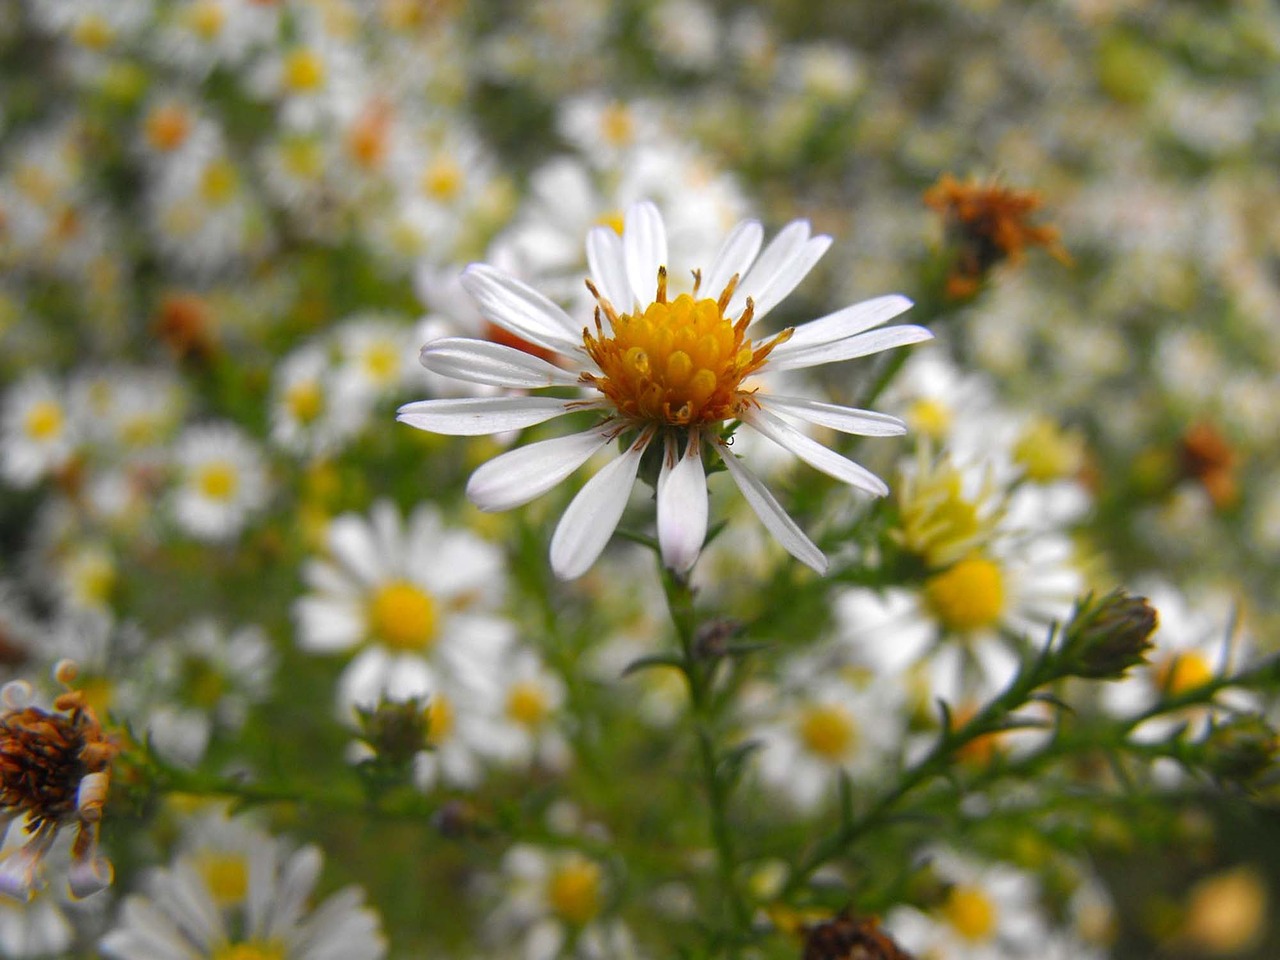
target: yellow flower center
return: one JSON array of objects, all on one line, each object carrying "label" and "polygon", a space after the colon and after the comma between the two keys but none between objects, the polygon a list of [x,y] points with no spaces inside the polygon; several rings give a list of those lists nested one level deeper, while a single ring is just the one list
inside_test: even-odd
[{"label": "yellow flower center", "polygon": [[202,39],[208,41],[216,39],[221,32],[225,23],[226,14],[221,3],[216,0],[198,0],[187,10],[188,24],[190,29]]},{"label": "yellow flower center", "polygon": [[431,696],[426,710],[427,724],[427,731],[426,742],[430,747],[438,747],[448,739],[452,732],[455,724],[455,714],[451,702],[445,695],[437,693]]},{"label": "yellow flower center", "polygon": [[411,583],[401,580],[386,584],[375,592],[369,604],[368,618],[370,631],[378,641],[396,650],[422,650],[430,646],[436,638],[439,624],[439,613],[436,601],[426,591]]},{"label": "yellow flower center", "polygon": [[107,20],[97,13],[89,13],[79,19],[73,28],[72,35],[75,42],[88,49],[95,50],[103,50],[114,40],[115,32]]},{"label": "yellow flower center", "polygon": [[1157,686],[1172,696],[1177,696],[1199,688],[1214,678],[1214,670],[1204,655],[1195,651],[1176,654],[1165,661],[1157,671]]},{"label": "yellow flower center", "polygon": [[1084,459],[1083,439],[1077,434],[1064,430],[1048,418],[1038,417],[1026,427],[1016,442],[1013,451],[1015,461],[1024,468],[1027,478],[1034,482],[1045,483],[1073,475],[1081,469]]},{"label": "yellow flower center", "polygon": [[803,744],[812,753],[829,762],[838,762],[846,758],[857,743],[858,733],[856,723],[847,710],[837,705],[814,705],[805,709],[798,721],[798,733]]},{"label": "yellow flower center", "polygon": [[946,628],[961,633],[992,626],[998,621],[1004,608],[1005,596],[1004,577],[999,567],[992,561],[984,557],[975,555],[960,561],[944,572],[929,578],[924,587],[925,601]]},{"label": "yellow flower center", "polygon": [[211,960],[285,960],[286,954],[284,945],[277,941],[255,941],[246,943],[230,944],[215,951]]},{"label": "yellow flower center", "polygon": [[212,500],[227,501],[233,499],[239,485],[238,474],[234,465],[224,461],[213,461],[200,468],[197,478],[197,487],[202,495]]},{"label": "yellow flower center", "polygon": [[280,157],[282,166],[287,173],[302,180],[315,180],[322,174],[324,163],[323,151],[319,142],[308,138],[295,137],[285,140],[280,147]]},{"label": "yellow flower center", "polygon": [[385,384],[393,381],[400,368],[400,355],[396,345],[388,342],[378,342],[368,345],[364,350],[362,359],[365,370],[371,379],[378,383]]},{"label": "yellow flower center", "polygon": [[121,422],[119,434],[121,440],[126,446],[137,447],[143,447],[155,442],[159,435],[161,425],[152,414],[137,414],[126,419]]},{"label": "yellow flower center", "polygon": [[634,122],[631,112],[625,105],[618,103],[611,103],[603,110],[600,120],[601,133],[604,140],[612,146],[617,147],[630,143],[634,135]]},{"label": "yellow flower center", "polygon": [[41,401],[32,405],[26,415],[24,425],[27,436],[34,440],[41,441],[51,441],[61,434],[64,420],[61,408],[52,401]]},{"label": "yellow flower center", "polygon": [[88,605],[105,605],[116,585],[117,575],[115,564],[109,555],[95,551],[78,556],[69,568],[75,596]]},{"label": "yellow flower center", "polygon": [[186,141],[191,129],[191,120],[185,109],[177,105],[170,104],[156,107],[149,112],[144,123],[145,135],[149,144],[158,151],[170,152],[178,148]]},{"label": "yellow flower center", "polygon": [[421,188],[424,194],[439,201],[448,201],[457,197],[463,187],[464,173],[458,163],[451,158],[441,158],[432,163],[424,172],[421,178]]},{"label": "yellow flower center", "polygon": [[601,869],[598,864],[590,860],[577,856],[567,859],[555,869],[548,882],[547,895],[549,903],[554,913],[563,920],[576,926],[583,926],[599,914],[601,893]]},{"label": "yellow flower center", "polygon": [[324,397],[319,385],[313,381],[303,381],[293,385],[287,390],[285,399],[287,408],[292,417],[301,423],[308,424],[317,419],[324,410]]},{"label": "yellow flower center", "polygon": [[[723,314],[737,281],[732,281],[717,301],[683,294],[668,303],[666,292],[666,270],[659,271],[656,299],[641,313],[619,315],[608,301],[597,293],[596,334],[584,330],[584,346],[603,374],[582,374],[582,379],[606,395],[620,415],[630,420],[652,424],[683,426],[720,422],[735,418],[750,401],[752,391],[741,390],[740,382],[763,367],[771,350],[791,336],[789,329],[756,348],[744,334],[754,311],[750,301],[736,324]],[[601,314],[607,317],[613,335],[605,335]]]},{"label": "yellow flower center", "polygon": [[235,194],[238,187],[238,176],[233,165],[225,159],[217,159],[208,163],[202,173],[199,187],[201,195],[206,202],[213,206],[220,206],[228,202]]},{"label": "yellow flower center", "polygon": [[516,722],[528,727],[536,727],[544,721],[550,709],[549,700],[544,690],[533,681],[523,681],[512,685],[508,693],[506,708],[507,715]]},{"label": "yellow flower center", "polygon": [[939,440],[944,437],[950,425],[952,417],[950,408],[940,401],[927,398],[921,398],[912,403],[906,414],[906,420],[913,433]]},{"label": "yellow flower center", "polygon": [[244,855],[237,853],[209,850],[201,853],[197,861],[197,868],[207,887],[215,903],[220,907],[228,907],[242,902],[247,894],[248,886],[248,865]]},{"label": "yellow flower center", "polygon": [[947,920],[962,938],[972,943],[988,942],[994,932],[996,923],[996,909],[988,897],[978,888],[964,886],[952,887],[942,911]]},{"label": "yellow flower center", "polygon": [[319,55],[305,48],[299,48],[291,51],[285,58],[283,69],[283,83],[289,90],[300,93],[316,91],[323,85],[325,78],[325,65]]},{"label": "yellow flower center", "polygon": [[609,227],[619,235],[623,235],[625,222],[623,212],[615,209],[600,216],[596,221],[597,225]]}]

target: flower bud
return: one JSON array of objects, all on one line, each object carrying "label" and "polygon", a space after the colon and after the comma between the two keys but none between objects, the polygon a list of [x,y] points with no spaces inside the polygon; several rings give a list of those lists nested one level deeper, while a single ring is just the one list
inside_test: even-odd
[{"label": "flower bud", "polygon": [[1146,663],[1145,655],[1153,645],[1151,636],[1158,624],[1157,612],[1144,598],[1131,596],[1118,589],[1097,602],[1091,596],[1079,603],[1064,631],[1065,638],[1062,651],[1064,674],[1099,680],[1121,679],[1129,668]]},{"label": "flower bud", "polygon": [[1280,749],[1280,738],[1261,716],[1253,713],[1233,718],[1212,728],[1205,741],[1205,763],[1212,774],[1220,780],[1243,784],[1253,783],[1271,768]]},{"label": "flower bud", "polygon": [[373,750],[376,765],[394,768],[404,767],[411,763],[415,755],[429,748],[429,715],[426,697],[412,697],[402,701],[391,700],[383,696],[376,705],[369,707],[357,707],[359,737]]}]

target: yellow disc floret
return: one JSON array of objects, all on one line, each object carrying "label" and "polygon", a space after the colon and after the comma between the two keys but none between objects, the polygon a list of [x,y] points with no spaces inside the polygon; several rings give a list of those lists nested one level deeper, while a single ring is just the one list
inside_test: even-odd
[{"label": "yellow disc floret", "polygon": [[423,589],[407,581],[397,580],[386,584],[375,591],[369,602],[368,613],[369,629],[376,639],[387,646],[400,650],[423,650],[436,640],[439,616],[436,601]]},{"label": "yellow disc floret", "polygon": [[210,500],[225,501],[231,500],[236,494],[239,484],[238,474],[234,464],[223,461],[212,461],[202,466],[199,470],[196,482],[199,492]]},{"label": "yellow disc floret", "polygon": [[512,685],[508,692],[506,707],[507,714],[513,721],[530,728],[537,727],[545,720],[550,709],[549,699],[543,688],[533,681],[521,681]]},{"label": "yellow disc floret", "polygon": [[288,388],[285,398],[287,409],[296,420],[305,424],[315,421],[324,411],[324,396],[319,384],[314,381],[301,381]]},{"label": "yellow disc floret", "polygon": [[63,422],[63,416],[61,408],[55,403],[50,401],[41,401],[32,405],[26,415],[24,425],[27,436],[38,441],[48,441],[54,439],[62,432]]},{"label": "yellow disc floret", "polygon": [[827,704],[808,707],[800,716],[798,724],[798,733],[801,741],[810,752],[827,761],[838,762],[846,758],[857,742],[858,734],[857,726],[848,711],[838,705]]},{"label": "yellow disc floret", "polygon": [[222,907],[232,906],[243,901],[248,891],[248,863],[245,855],[240,853],[209,850],[197,855],[197,867],[215,903]]},{"label": "yellow disc floret", "polygon": [[257,941],[234,944],[228,944],[215,950],[212,956],[212,960],[286,960],[285,946],[278,941]]},{"label": "yellow disc floret", "polygon": [[1177,696],[1198,688],[1212,680],[1215,674],[1214,670],[1204,655],[1196,651],[1188,651],[1174,655],[1157,669],[1157,686],[1172,696]]},{"label": "yellow disc floret", "polygon": [[947,920],[960,936],[971,943],[980,943],[988,941],[994,932],[996,924],[996,909],[984,892],[977,888],[965,886],[957,886],[952,888],[942,909]]},{"label": "yellow disc floret", "polygon": [[547,891],[548,902],[555,914],[568,923],[578,926],[585,925],[599,913],[601,894],[601,868],[597,863],[579,856],[570,856],[556,868],[549,879]]},{"label": "yellow disc floret", "polygon": [[[791,336],[789,329],[757,347],[744,335],[754,313],[751,300],[736,323],[723,313],[737,284],[735,277],[717,300],[685,294],[668,303],[666,289],[666,270],[659,269],[657,297],[642,313],[621,314],[592,288],[600,305],[596,312],[596,334],[584,330],[584,346],[603,374],[584,374],[582,379],[606,395],[621,416],[633,422],[673,426],[689,426],[735,419],[754,392],[741,389],[742,380],[762,369],[771,350]],[[605,333],[601,313],[609,320],[611,335]]]},{"label": "yellow disc floret", "polygon": [[923,589],[927,604],[944,626],[953,631],[963,633],[994,626],[1004,610],[1005,596],[1004,577],[999,566],[991,560],[980,555],[973,555],[958,562],[944,572],[930,578]]}]

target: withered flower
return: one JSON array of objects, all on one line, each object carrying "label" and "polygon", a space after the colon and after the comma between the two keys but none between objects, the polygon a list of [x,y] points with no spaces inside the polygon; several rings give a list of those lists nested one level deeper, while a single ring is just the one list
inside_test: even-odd
[{"label": "withered flower", "polygon": [[1221,431],[1208,421],[1201,420],[1190,426],[1180,439],[1178,453],[1182,475],[1200,482],[1216,508],[1223,509],[1233,506],[1239,500],[1239,484],[1237,479],[1238,457],[1236,451]]},{"label": "withered flower", "polygon": [[946,173],[922,196],[925,204],[943,216],[948,241],[955,250],[946,285],[946,295],[959,301],[974,296],[993,267],[1006,260],[1016,264],[1021,261],[1028,247],[1042,247],[1063,264],[1070,264],[1070,256],[1060,242],[1058,230],[1050,225],[1033,225],[1029,219],[1042,205],[1041,197],[1034,192],[1017,190],[992,183],[984,184],[972,179],[964,183]]},{"label": "withered flower", "polygon": [[[29,899],[37,883],[41,866],[59,831],[66,826],[74,826],[69,877],[71,895],[80,899],[111,884],[112,865],[98,854],[99,825],[109,789],[111,763],[120,748],[105,732],[80,691],[69,690],[55,699],[52,712],[30,704],[31,687],[18,680],[0,690],[5,709],[0,715],[0,836],[19,819],[28,838],[0,861],[0,893],[20,899]],[[54,673],[65,686],[75,677],[75,665],[63,660]]]},{"label": "withered flower", "polygon": [[802,960],[913,960],[910,954],[903,950],[886,934],[881,930],[876,918],[853,918],[846,914],[842,914],[830,920],[807,928]]}]

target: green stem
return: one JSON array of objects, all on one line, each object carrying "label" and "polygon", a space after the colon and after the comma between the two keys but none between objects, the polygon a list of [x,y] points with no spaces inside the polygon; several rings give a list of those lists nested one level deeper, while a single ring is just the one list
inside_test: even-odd
[{"label": "green stem", "polygon": [[696,614],[694,608],[692,591],[684,579],[664,568],[661,573],[669,611],[679,642],[682,661],[680,665],[689,685],[692,716],[704,789],[707,795],[710,832],[716,851],[721,886],[732,922],[732,934],[728,943],[730,958],[739,956],[739,946],[750,926],[750,910],[736,882],[737,860],[734,841],[728,818],[730,786],[721,776],[715,736],[716,712],[711,695],[711,683],[714,666],[708,666],[699,656],[696,647]]}]

